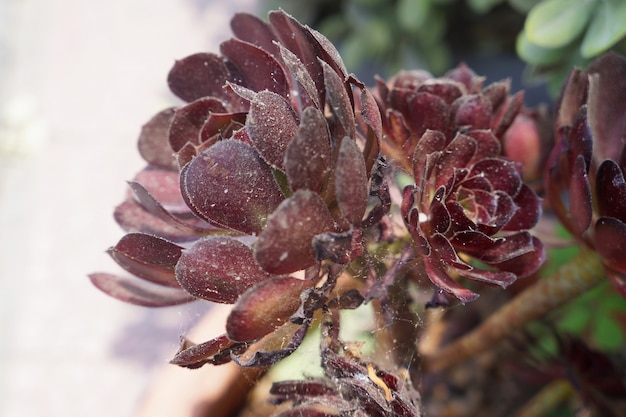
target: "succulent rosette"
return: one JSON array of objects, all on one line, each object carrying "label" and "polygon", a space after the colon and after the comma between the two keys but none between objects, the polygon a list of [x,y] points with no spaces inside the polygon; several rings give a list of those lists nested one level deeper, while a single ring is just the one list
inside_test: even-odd
[{"label": "succulent rosette", "polygon": [[[265,364],[289,353],[300,343],[315,309],[321,307],[332,291],[338,268],[320,269],[321,260],[342,265],[363,253],[363,231],[382,216],[385,198],[378,187],[371,193],[370,174],[376,171],[382,123],[374,98],[355,77],[348,74],[336,50],[325,37],[279,10],[269,14],[269,24],[249,14],[237,14],[230,23],[236,36],[220,45],[221,54],[199,53],[176,62],[167,79],[171,90],[188,104],[161,112],[145,125],[139,138],[139,150],[149,165],[130,185],[132,196],[115,211],[119,223],[130,233],[108,251],[117,262],[143,281],[124,279],[107,274],[92,274],[92,281],[104,291],[126,301],[152,306],[176,304],[196,299],[235,304],[227,322],[227,334],[197,346],[186,340],[174,363],[192,367],[208,362],[220,363],[245,350],[249,344],[277,331],[280,340],[293,340],[289,346],[240,359],[240,363]],[[351,295],[337,305],[359,304]],[[370,193],[378,197],[378,204],[370,202]],[[304,271],[297,279],[293,273]]]},{"label": "succulent rosette", "polygon": [[574,69],[570,74],[559,99],[555,125],[556,142],[546,168],[545,181],[547,199],[553,212],[576,239],[599,254],[603,260],[607,273],[620,293],[626,297],[626,167],[626,59],[610,52],[596,60],[586,70]]},{"label": "succulent rosette", "polygon": [[396,156],[393,161],[412,176],[415,183],[404,188],[401,212],[427,276],[439,290],[451,294],[463,302],[473,301],[479,295],[459,284],[458,277],[506,287],[517,279],[535,273],[545,258],[543,244],[529,232],[541,216],[541,203],[535,192],[522,181],[521,164],[503,157],[503,137],[522,107],[523,94],[509,96],[509,84],[503,81],[483,87],[484,79],[475,75],[467,66],[462,65],[441,78],[435,78],[424,72],[402,72],[385,84],[379,81],[378,90],[379,104],[384,113],[386,139],[382,146],[385,151]]}]

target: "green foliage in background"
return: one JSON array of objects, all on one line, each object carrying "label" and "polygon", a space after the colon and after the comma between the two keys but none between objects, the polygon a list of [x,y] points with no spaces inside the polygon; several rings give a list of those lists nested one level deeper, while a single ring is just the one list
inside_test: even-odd
[{"label": "green foliage in background", "polygon": [[518,36],[516,48],[518,54],[529,66],[531,76],[545,78],[552,93],[557,93],[563,80],[573,66],[583,67],[595,57],[612,48],[621,53],[626,52],[626,0],[543,0],[529,11],[523,30]]}]

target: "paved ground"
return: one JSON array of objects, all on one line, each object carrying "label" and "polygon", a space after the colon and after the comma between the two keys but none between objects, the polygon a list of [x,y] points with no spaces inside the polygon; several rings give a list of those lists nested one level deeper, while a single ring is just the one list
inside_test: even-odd
[{"label": "paved ground", "polygon": [[254,0],[166,0],[157,2],[150,0],[0,0],[0,417],[132,416],[156,369],[175,352],[179,333],[184,333],[199,317],[198,307],[150,310],[124,305],[91,288],[85,274],[99,270],[114,270],[114,264],[103,251],[123,235],[111,218],[112,208],[123,197],[125,184],[142,165],[134,147],[139,128],[154,112],[177,101],[168,93],[164,78],[174,60],[198,51],[215,49],[229,33],[228,20],[234,10],[254,10]]}]

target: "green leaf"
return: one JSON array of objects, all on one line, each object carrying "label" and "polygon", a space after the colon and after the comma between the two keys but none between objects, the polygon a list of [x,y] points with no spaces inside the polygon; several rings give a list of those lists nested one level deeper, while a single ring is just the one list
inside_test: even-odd
[{"label": "green leaf", "polygon": [[493,8],[496,5],[503,2],[503,0],[468,0],[467,2],[471,9],[477,13],[482,14],[487,12]]},{"label": "green leaf", "polygon": [[400,0],[396,7],[397,16],[398,22],[402,28],[410,32],[413,32],[424,24],[430,13],[431,4],[430,0]]},{"label": "green leaf", "polygon": [[550,65],[563,60],[566,50],[565,48],[548,48],[540,46],[529,40],[525,30],[522,30],[519,34],[516,41],[516,50],[519,57],[526,62],[532,65]]},{"label": "green leaf", "polygon": [[529,40],[538,45],[547,48],[555,48],[567,45],[575,39],[585,28],[594,9],[598,4],[598,0],[579,0],[575,1],[567,0],[547,0],[534,7],[530,12],[525,23],[525,28]]},{"label": "green leaf", "polygon": [[607,50],[626,35],[626,1],[622,0],[602,0],[593,17],[590,24],[581,46],[581,54],[588,59],[599,54]]},{"label": "green leaf", "polygon": [[619,350],[624,345],[624,335],[623,330],[611,317],[603,316],[598,316],[594,322],[594,326],[592,328],[592,332],[595,343],[601,350],[614,351]]},{"label": "green leaf", "polygon": [[511,8],[522,14],[527,14],[534,6],[540,2],[540,0],[508,0],[508,4],[512,7]]}]

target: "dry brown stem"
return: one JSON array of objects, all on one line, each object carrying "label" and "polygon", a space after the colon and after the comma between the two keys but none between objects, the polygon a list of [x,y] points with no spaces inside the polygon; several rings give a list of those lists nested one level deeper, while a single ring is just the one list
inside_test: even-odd
[{"label": "dry brown stem", "polygon": [[526,290],[495,312],[477,328],[441,349],[430,354],[425,354],[423,358],[423,364],[430,371],[440,371],[489,349],[495,344],[502,340],[532,321],[544,316],[558,307],[582,294],[602,281],[606,275],[600,259],[595,252],[582,250],[579,255],[556,271],[553,275],[541,280]]}]

